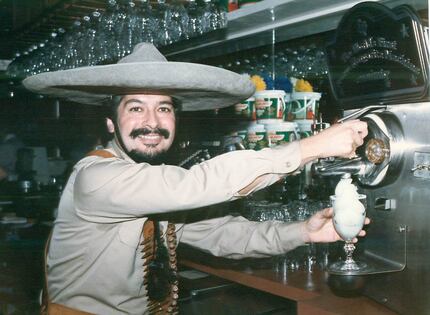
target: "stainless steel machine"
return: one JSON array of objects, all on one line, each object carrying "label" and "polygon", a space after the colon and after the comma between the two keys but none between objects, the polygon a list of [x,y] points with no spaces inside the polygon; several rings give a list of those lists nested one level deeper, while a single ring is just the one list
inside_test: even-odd
[{"label": "stainless steel machine", "polygon": [[358,157],[350,160],[333,160],[321,161],[313,167],[319,175],[337,175],[350,172],[361,189],[368,197],[368,215],[372,220],[366,237],[359,241],[360,253],[358,259],[367,261],[371,268],[366,276],[364,294],[402,314],[430,314],[430,122],[428,42],[427,29],[408,5],[389,9],[380,4],[365,2],[353,7],[342,19],[332,42],[328,43],[327,50],[330,81],[335,99],[343,111],[343,119],[358,118],[368,122],[369,133],[364,144],[358,151]]}]

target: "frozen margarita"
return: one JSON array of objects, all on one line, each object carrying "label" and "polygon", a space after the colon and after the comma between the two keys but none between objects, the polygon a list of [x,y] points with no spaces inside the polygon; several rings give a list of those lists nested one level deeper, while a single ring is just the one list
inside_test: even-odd
[{"label": "frozen margarita", "polygon": [[366,199],[366,195],[360,195],[357,191],[357,187],[352,182],[351,174],[344,174],[335,189],[335,195],[331,196],[334,213],[334,226],[339,235],[346,241],[350,241],[358,235],[364,224],[365,218],[365,208],[364,204],[360,200]]}]

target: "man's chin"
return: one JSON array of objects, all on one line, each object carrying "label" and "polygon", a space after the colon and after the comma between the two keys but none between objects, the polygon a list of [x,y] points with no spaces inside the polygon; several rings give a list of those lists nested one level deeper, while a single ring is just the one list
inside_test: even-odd
[{"label": "man's chin", "polygon": [[167,162],[167,158],[168,156],[167,151],[159,151],[145,152],[134,150],[132,150],[126,153],[137,163],[148,163],[152,165],[159,165],[164,164]]}]

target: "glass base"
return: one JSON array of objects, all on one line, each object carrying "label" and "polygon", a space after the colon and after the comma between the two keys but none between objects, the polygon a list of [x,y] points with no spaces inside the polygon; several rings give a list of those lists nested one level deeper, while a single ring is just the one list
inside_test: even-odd
[{"label": "glass base", "polygon": [[368,274],[371,270],[371,269],[366,263],[353,261],[348,263],[344,261],[339,261],[332,264],[328,267],[328,271],[330,274],[341,275],[361,275]]}]

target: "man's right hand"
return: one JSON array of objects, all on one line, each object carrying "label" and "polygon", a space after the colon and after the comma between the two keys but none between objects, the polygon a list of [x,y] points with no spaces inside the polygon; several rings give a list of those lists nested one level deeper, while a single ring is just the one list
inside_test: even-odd
[{"label": "man's right hand", "polygon": [[359,120],[353,120],[343,123],[334,125],[327,129],[326,129],[314,136],[300,140],[300,144],[302,156],[302,165],[318,158],[335,157],[340,157],[349,158],[354,157],[356,148],[363,144],[363,139],[368,135],[367,123]]}]

